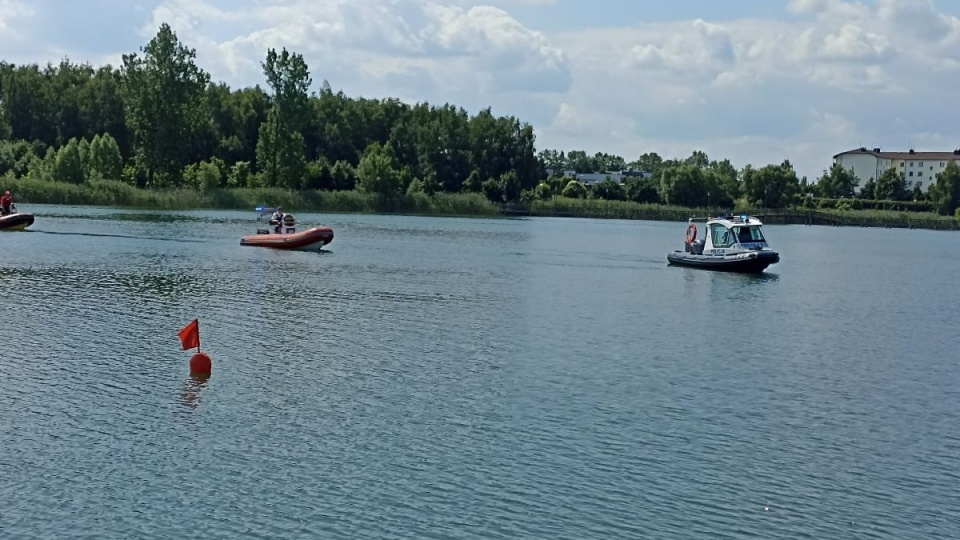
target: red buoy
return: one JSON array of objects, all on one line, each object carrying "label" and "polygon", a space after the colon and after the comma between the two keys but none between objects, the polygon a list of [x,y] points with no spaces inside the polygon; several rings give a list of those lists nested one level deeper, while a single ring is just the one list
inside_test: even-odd
[{"label": "red buoy", "polygon": [[212,364],[211,358],[205,353],[201,352],[197,352],[190,358],[190,370],[191,374],[200,375],[207,375],[211,374]]}]

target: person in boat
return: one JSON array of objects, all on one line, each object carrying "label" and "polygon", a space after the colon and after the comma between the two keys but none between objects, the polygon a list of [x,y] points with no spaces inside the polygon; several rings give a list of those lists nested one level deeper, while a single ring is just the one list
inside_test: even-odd
[{"label": "person in boat", "polygon": [[13,205],[13,199],[9,190],[7,190],[0,199],[0,215],[6,216],[10,214],[12,208],[16,208]]},{"label": "person in boat", "polygon": [[275,211],[270,220],[270,224],[274,226],[274,233],[281,233],[283,225],[283,221],[284,215],[282,207],[278,206]]}]

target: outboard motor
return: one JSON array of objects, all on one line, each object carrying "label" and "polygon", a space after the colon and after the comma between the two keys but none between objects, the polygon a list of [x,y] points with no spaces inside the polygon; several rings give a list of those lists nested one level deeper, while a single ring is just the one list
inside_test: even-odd
[{"label": "outboard motor", "polygon": [[285,228],[285,233],[290,234],[296,232],[295,225],[295,219],[293,215],[289,214],[285,214],[283,218],[283,224]]}]

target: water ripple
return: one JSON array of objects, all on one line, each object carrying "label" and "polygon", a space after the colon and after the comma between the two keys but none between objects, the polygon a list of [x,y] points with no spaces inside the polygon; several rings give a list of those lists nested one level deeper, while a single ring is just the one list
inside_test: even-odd
[{"label": "water ripple", "polygon": [[[0,537],[259,538],[949,538],[959,519],[958,366],[944,338],[957,299],[949,259],[923,258],[951,239],[918,233],[909,259],[890,259],[869,230],[831,232],[839,237],[813,237],[817,228],[771,228],[788,254],[775,273],[757,278],[668,268],[662,258],[675,236],[674,224],[558,220],[471,220],[368,216],[322,216],[339,230],[335,247],[324,255],[241,248],[237,240],[250,223],[248,212],[138,212],[60,208],[36,222],[45,234],[6,235],[0,285],[7,290],[0,335],[9,352],[0,359],[0,475]],[[175,332],[195,317],[201,320],[201,341],[215,364],[211,378],[191,377]],[[913,286],[915,259],[931,260],[921,286]],[[906,283],[876,299],[868,294],[877,283]],[[864,262],[855,271],[835,262],[855,254]]]}]

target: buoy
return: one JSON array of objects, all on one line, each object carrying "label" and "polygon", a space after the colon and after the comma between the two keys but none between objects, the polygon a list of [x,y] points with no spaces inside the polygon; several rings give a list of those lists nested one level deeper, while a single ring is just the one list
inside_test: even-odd
[{"label": "buoy", "polygon": [[206,353],[198,352],[193,354],[190,360],[190,373],[196,375],[207,375],[211,374],[212,364],[211,358]]},{"label": "buoy", "polygon": [[199,326],[198,320],[194,319],[178,332],[183,351],[196,346],[197,352],[190,358],[190,371],[192,375],[208,375],[211,373],[212,363],[209,355],[200,351]]}]

